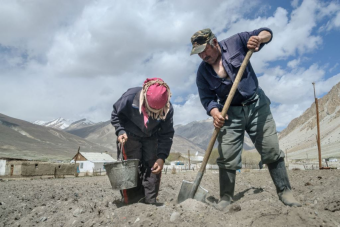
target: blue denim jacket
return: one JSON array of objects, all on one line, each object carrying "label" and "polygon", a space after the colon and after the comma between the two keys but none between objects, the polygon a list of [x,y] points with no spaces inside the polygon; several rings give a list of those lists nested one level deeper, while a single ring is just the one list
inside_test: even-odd
[{"label": "blue denim jacket", "polygon": [[[230,79],[222,78],[219,77],[214,70],[211,65],[202,61],[198,69],[196,81],[201,102],[206,111],[209,116],[212,109],[217,107],[221,111],[229,93],[238,71],[248,50],[247,43],[251,36],[256,36],[263,30],[269,31],[273,35],[272,31],[268,28],[261,28],[250,32],[243,32],[232,36],[219,42],[221,49],[222,59],[222,63]],[[230,105],[240,105],[253,96],[258,88],[258,80],[250,62],[249,62],[246,68],[233,99]],[[266,44],[262,43],[260,46],[259,50]]]}]

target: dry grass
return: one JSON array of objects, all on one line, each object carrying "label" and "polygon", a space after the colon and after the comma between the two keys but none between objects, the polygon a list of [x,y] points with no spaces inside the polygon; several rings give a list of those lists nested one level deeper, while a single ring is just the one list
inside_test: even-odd
[{"label": "dry grass", "polygon": [[247,151],[244,150],[242,153],[242,162],[246,169],[247,168],[258,168],[259,166],[259,162],[261,161],[261,157],[260,156],[257,152],[253,152]]}]

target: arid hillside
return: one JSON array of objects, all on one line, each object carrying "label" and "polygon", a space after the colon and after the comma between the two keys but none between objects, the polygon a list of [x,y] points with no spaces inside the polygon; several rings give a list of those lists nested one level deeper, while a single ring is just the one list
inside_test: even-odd
[{"label": "arid hillside", "polygon": [[106,151],[113,153],[114,151],[69,133],[51,128],[37,125],[1,114],[0,115],[0,157],[4,157],[39,160],[69,160],[76,154],[79,146],[80,146],[82,151],[87,152],[101,152]]},{"label": "arid hillside", "polygon": [[[290,158],[295,159],[304,159],[309,158],[316,159],[318,154],[316,139],[317,133],[316,107],[314,102],[301,116],[292,120],[286,129],[279,134],[280,144],[281,149],[288,152]],[[335,157],[340,157],[340,83],[339,83],[333,87],[330,92],[318,100],[320,124],[320,134],[322,154],[322,158]]]}]

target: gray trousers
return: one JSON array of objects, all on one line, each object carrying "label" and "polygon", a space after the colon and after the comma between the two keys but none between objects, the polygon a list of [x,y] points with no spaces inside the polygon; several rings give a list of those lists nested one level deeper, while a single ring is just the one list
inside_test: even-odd
[{"label": "gray trousers", "polygon": [[228,120],[226,120],[224,126],[221,128],[217,138],[219,144],[218,146],[219,158],[217,159],[217,163],[220,168],[232,170],[237,170],[242,168],[242,163],[241,156],[243,148],[244,136],[246,130],[257,150],[261,156],[261,160],[263,164],[273,163],[285,155],[279,148],[279,146],[275,123],[270,110],[270,101],[263,91],[262,89],[258,89],[257,93],[242,106],[230,106],[228,113]]},{"label": "gray trousers", "polygon": [[158,137],[139,137],[135,135],[131,134],[127,132],[128,139],[124,146],[123,159],[139,159],[139,176],[138,180],[137,187],[129,189],[121,190],[122,195],[125,203],[128,204],[139,202],[144,202],[152,204],[156,202],[156,197],[157,197],[160,185],[161,173],[157,175],[152,173],[151,174],[151,169],[157,159]]}]

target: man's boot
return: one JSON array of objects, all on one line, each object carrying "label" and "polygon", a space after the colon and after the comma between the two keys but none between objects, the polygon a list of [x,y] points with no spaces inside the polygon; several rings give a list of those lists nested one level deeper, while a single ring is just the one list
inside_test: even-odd
[{"label": "man's boot", "polygon": [[231,204],[234,193],[235,185],[236,171],[234,170],[229,170],[220,168],[219,170],[219,174],[220,194],[220,201],[215,205],[215,209],[222,210],[226,207]]},{"label": "man's boot", "polygon": [[301,204],[294,198],[289,181],[288,176],[285,165],[284,159],[280,158],[279,160],[273,163],[267,164],[270,174],[274,183],[276,187],[277,193],[279,197],[279,198],[285,205],[301,207]]}]

